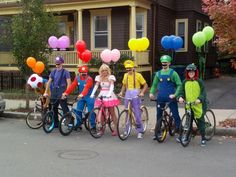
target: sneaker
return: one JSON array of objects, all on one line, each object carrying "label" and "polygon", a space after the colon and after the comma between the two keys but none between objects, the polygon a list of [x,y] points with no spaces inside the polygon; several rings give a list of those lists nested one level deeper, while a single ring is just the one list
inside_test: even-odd
[{"label": "sneaker", "polygon": [[96,128],[91,128],[91,130],[90,130],[92,134],[96,134],[97,133]]},{"label": "sneaker", "polygon": [[202,147],[206,146],[206,140],[201,140],[201,145]]},{"label": "sneaker", "polygon": [[117,136],[117,131],[113,131],[112,134],[112,136]]},{"label": "sneaker", "polygon": [[157,137],[154,135],[152,138],[152,140],[157,140]]},{"label": "sneaker", "polygon": [[178,134],[175,135],[175,139],[179,144],[181,142],[180,135]]},{"label": "sneaker", "polygon": [[143,134],[142,133],[138,133],[137,137],[138,139],[142,139],[143,138]]}]

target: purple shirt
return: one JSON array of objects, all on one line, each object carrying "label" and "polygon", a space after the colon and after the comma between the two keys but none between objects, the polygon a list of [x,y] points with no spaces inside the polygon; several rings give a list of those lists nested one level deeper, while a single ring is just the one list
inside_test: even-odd
[{"label": "purple shirt", "polygon": [[[69,71],[65,70],[67,69],[63,69],[59,70],[55,69],[51,72],[49,77],[52,78],[53,82],[53,86],[54,88],[57,87],[64,87],[62,86],[66,87],[67,85],[67,81],[65,80],[70,79],[70,75]],[[62,75],[62,71],[64,70],[63,77]],[[62,79],[61,81],[59,80]]]}]

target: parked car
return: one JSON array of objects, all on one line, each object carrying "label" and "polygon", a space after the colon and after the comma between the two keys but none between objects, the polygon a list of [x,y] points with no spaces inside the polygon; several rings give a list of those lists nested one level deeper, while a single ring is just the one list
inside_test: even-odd
[{"label": "parked car", "polygon": [[1,93],[0,94],[0,114],[1,116],[3,112],[4,112],[6,104],[5,99],[4,101]]}]

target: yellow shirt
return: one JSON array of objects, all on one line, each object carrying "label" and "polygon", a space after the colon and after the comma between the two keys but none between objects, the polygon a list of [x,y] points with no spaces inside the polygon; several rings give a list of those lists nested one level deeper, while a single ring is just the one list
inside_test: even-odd
[{"label": "yellow shirt", "polygon": [[[125,84],[128,90],[136,89],[140,89],[142,84],[143,86],[146,82],[146,81],[140,73],[135,72],[135,73],[134,73],[131,75],[130,75],[127,73],[126,72],[123,78],[123,81],[122,82],[124,86]],[[134,81],[134,77],[135,79],[135,84]],[[127,78],[128,80],[128,85],[127,82]],[[135,74],[135,76],[133,75]],[[134,87],[135,85],[135,89]]]}]

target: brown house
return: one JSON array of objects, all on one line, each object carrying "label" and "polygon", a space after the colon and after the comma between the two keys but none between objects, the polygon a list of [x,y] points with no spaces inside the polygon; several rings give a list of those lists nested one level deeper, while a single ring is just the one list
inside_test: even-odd
[{"label": "brown house", "polygon": [[[183,67],[188,64],[193,62],[197,63],[197,58],[194,45],[192,43],[192,36],[195,32],[203,29],[203,27],[210,24],[209,18],[201,11],[201,0],[118,0],[45,0],[45,5],[52,11],[61,12],[58,17],[59,21],[58,27],[60,32],[66,34],[71,39],[71,50],[67,51],[58,51],[49,56],[49,63],[53,68],[54,62],[54,57],[59,54],[64,56],[65,60],[65,66],[73,73],[80,62],[77,57],[74,47],[75,42],[82,39],[87,43],[87,47],[92,51],[94,57],[100,58],[100,52],[106,48],[112,49],[116,48],[120,50],[122,54],[132,57],[133,56],[140,72],[145,72],[148,82],[151,82],[152,73],[156,71],[159,67],[159,59],[162,54],[167,54],[174,55],[174,60],[173,64],[179,66]],[[0,33],[2,32],[1,25],[3,23],[13,15],[20,12],[20,8],[19,1],[15,0],[0,1]],[[164,36],[173,34],[182,37],[184,41],[184,47],[174,53],[170,51],[165,51],[161,46],[160,40]],[[0,72],[12,72],[18,70],[14,63],[14,59],[6,46],[0,45]],[[140,38],[145,36],[150,40],[150,45],[147,52],[133,52],[129,50],[128,45],[129,38]],[[207,58],[207,67],[214,67],[216,59],[215,50],[210,42],[206,48],[208,49]]]}]

